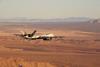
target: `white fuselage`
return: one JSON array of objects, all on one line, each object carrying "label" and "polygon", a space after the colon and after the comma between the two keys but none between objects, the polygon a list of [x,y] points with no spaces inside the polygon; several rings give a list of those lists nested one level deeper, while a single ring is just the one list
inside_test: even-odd
[{"label": "white fuselage", "polygon": [[35,35],[31,37],[27,36],[24,37],[27,39],[40,39],[49,38],[53,38],[55,36],[52,34],[46,34],[44,35]]},{"label": "white fuselage", "polygon": [[52,34],[48,34],[44,35],[41,35],[41,37],[54,37],[54,35]]}]

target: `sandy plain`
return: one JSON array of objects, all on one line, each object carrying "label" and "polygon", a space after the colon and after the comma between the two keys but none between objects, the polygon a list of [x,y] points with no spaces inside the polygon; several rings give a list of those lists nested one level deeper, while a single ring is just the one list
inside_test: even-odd
[{"label": "sandy plain", "polygon": [[[60,27],[56,25],[52,26],[51,26],[47,24],[43,25],[34,24],[36,25],[20,25],[13,24],[15,25],[1,25],[0,28],[0,67],[21,67],[22,64],[22,67],[100,67],[100,34],[99,32],[78,30],[68,30],[66,26],[65,28],[63,25]],[[66,37],[65,38],[59,39],[54,39],[50,41],[36,40],[29,41],[21,38],[14,35],[12,34],[20,34],[20,30],[26,31],[27,33],[31,33],[31,32],[36,29],[37,31],[36,35],[39,35],[48,33],[52,33],[59,36],[61,35]]]}]

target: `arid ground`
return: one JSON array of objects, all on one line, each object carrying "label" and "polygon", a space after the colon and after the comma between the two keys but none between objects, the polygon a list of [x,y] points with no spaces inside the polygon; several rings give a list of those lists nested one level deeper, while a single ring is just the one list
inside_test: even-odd
[{"label": "arid ground", "polygon": [[[81,24],[77,25],[77,23],[75,26],[70,24],[68,25],[63,23],[63,24],[51,23],[50,24],[46,23],[40,24],[42,23],[27,23],[23,24],[18,23],[14,24],[4,24],[0,25],[0,67],[100,67],[100,30],[100,24],[97,24],[97,27],[96,24],[94,26],[90,24]],[[37,31],[36,35],[40,35],[48,33],[52,33],[59,36],[65,36],[65,38],[58,39],[54,39],[50,41],[36,40],[29,41],[19,37],[17,37],[13,34],[21,34],[20,31],[27,31],[25,32],[30,33],[34,31],[34,30],[38,30]],[[83,25],[85,26],[82,26]]]}]

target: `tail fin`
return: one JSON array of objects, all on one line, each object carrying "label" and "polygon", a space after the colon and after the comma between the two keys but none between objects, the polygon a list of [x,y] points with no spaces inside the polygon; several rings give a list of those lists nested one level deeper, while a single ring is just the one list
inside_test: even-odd
[{"label": "tail fin", "polygon": [[36,34],[35,33],[37,32],[35,29],[33,33],[32,31],[32,36]]}]

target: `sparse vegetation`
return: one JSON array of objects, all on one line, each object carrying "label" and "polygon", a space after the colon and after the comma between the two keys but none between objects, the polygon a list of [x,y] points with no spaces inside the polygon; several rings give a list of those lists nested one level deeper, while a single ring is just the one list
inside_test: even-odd
[{"label": "sparse vegetation", "polygon": [[20,58],[0,58],[0,67],[55,67],[55,65],[53,65],[47,62],[42,62],[28,61],[27,60]]}]

